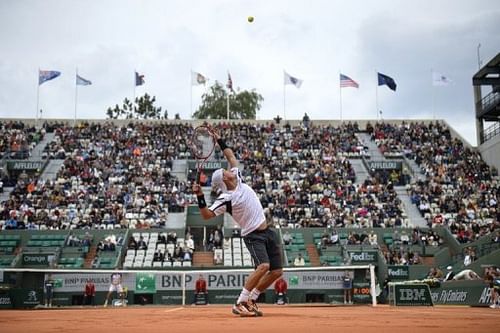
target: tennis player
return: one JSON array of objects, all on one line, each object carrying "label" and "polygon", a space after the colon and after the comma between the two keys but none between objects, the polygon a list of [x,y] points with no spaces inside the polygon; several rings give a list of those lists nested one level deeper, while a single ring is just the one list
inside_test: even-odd
[{"label": "tennis player", "polygon": [[264,315],[255,302],[260,294],[266,290],[272,283],[282,275],[282,261],[278,238],[275,232],[269,228],[266,222],[262,206],[254,190],[242,180],[238,167],[238,163],[231,148],[229,148],[218,133],[214,133],[217,142],[230,166],[230,170],[219,169],[212,174],[212,186],[220,193],[212,205],[208,208],[200,184],[193,184],[193,191],[197,196],[200,213],[205,220],[227,213],[231,214],[234,220],[239,224],[244,241],[252,257],[256,269],[248,278],[236,302],[233,306],[232,312],[243,317]]},{"label": "tennis player", "polygon": [[118,272],[114,272],[111,276],[111,282],[106,298],[104,305],[104,307],[107,307],[109,299],[113,292],[117,292],[117,293],[121,300],[121,304],[122,306],[126,306],[124,299],[125,296],[123,287],[122,286],[122,274]]}]

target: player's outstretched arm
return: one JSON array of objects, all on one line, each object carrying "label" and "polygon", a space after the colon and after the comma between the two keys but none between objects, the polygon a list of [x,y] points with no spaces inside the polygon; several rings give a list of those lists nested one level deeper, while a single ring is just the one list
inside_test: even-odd
[{"label": "player's outstretched arm", "polygon": [[198,204],[200,211],[202,217],[206,220],[212,218],[216,216],[215,213],[208,209],[202,190],[200,185],[196,183],[193,183],[192,189],[196,196],[197,196]]},{"label": "player's outstretched arm", "polygon": [[217,132],[213,132],[216,139],[217,143],[221,149],[230,166],[230,168],[236,167],[238,166],[238,162],[231,148],[227,146],[223,138]]}]

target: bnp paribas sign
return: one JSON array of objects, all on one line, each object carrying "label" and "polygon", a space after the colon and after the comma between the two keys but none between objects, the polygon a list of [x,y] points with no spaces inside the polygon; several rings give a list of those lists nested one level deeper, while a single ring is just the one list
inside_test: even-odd
[{"label": "bnp paribas sign", "polygon": [[351,263],[376,263],[378,259],[378,252],[376,251],[349,251],[349,257],[351,261]]}]

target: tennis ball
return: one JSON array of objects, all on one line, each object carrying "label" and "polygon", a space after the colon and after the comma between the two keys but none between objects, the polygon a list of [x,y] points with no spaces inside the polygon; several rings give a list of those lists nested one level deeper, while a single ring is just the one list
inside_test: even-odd
[{"label": "tennis ball", "polygon": [[250,24],[251,23],[254,21],[254,17],[252,16],[248,16],[247,20]]}]

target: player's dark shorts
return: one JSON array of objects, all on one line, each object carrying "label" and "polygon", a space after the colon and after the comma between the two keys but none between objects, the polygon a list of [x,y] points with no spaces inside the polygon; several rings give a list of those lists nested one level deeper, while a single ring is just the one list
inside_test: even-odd
[{"label": "player's dark shorts", "polygon": [[281,251],[277,234],[273,229],[268,228],[264,230],[256,230],[245,236],[244,241],[251,255],[256,267],[263,263],[269,263],[271,270],[281,269],[282,267]]}]

